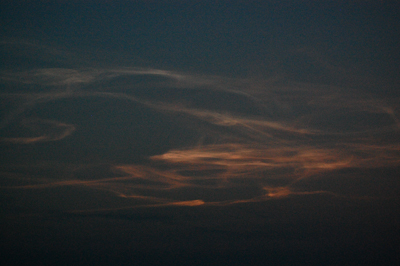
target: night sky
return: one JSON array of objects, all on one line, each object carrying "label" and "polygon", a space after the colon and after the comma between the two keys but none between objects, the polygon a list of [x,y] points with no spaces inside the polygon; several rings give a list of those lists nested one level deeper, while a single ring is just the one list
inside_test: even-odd
[{"label": "night sky", "polygon": [[270,1],[104,1],[0,1],[0,265],[398,265],[400,258],[400,8],[396,1],[296,1],[292,0]]}]

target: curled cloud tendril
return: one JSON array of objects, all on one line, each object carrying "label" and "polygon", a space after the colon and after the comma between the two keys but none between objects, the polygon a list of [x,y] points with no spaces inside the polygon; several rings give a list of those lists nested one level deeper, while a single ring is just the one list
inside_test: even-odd
[{"label": "curled cloud tendril", "polygon": [[[333,191],[317,189],[307,189],[297,185],[311,178],[324,178],[324,174],[347,169],[364,169],[400,166],[398,99],[375,98],[338,87],[313,84],[226,78],[214,76],[196,75],[158,69],[142,68],[81,69],[44,68],[21,72],[3,72],[0,77],[3,83],[12,84],[38,85],[42,90],[0,94],[1,99],[18,99],[17,103],[2,119],[1,129],[7,129],[13,123],[18,123],[22,126],[39,128],[39,136],[10,136],[1,138],[1,142],[19,145],[31,145],[38,142],[51,142],[65,140],[80,128],[76,125],[47,119],[23,117],[26,111],[46,102],[87,97],[98,97],[132,102],[159,113],[168,114],[172,117],[185,117],[188,122],[187,127],[193,127],[202,135],[197,143],[171,149],[164,153],[149,156],[144,164],[114,163],[108,167],[113,174],[108,177],[85,180],[75,178],[74,171],[66,178],[57,179],[41,178],[34,184],[1,187],[5,189],[41,189],[63,186],[77,186],[110,192],[119,197],[134,201],[126,208],[170,206],[228,205],[246,202],[256,202],[291,196],[326,194],[334,196],[347,196]],[[173,95],[176,90],[186,90],[197,93],[194,97],[151,97],[145,94],[134,94],[131,90],[150,91],[155,88],[167,95]],[[112,82],[125,78],[151,77],[143,81],[139,80],[122,86]],[[235,192],[237,187],[250,187],[252,192],[244,195]],[[207,93],[207,103],[202,103],[196,98],[198,93]],[[214,94],[222,94],[225,102],[214,102]],[[230,196],[224,196],[224,191],[231,191]],[[195,192],[182,192],[188,189]]]}]

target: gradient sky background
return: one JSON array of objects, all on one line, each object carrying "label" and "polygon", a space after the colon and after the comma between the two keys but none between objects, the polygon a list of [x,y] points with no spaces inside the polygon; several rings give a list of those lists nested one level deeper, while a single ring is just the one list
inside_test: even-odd
[{"label": "gradient sky background", "polygon": [[0,204],[0,254],[4,265],[394,265],[400,261],[400,92],[399,87],[400,7],[393,1],[283,1],[0,1]]}]

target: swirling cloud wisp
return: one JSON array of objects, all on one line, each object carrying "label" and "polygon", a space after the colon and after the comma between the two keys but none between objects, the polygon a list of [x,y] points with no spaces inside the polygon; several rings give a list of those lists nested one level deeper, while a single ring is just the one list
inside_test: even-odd
[{"label": "swirling cloud wisp", "polygon": [[[99,98],[126,102],[143,107],[142,112],[152,112],[162,114],[164,118],[179,122],[179,126],[197,132],[199,137],[190,143],[183,142],[171,147],[166,151],[148,156],[140,162],[108,162],[109,176],[87,180],[77,177],[79,170],[72,170],[61,178],[41,178],[34,184],[24,184],[2,187],[2,189],[41,189],[68,186],[77,186],[110,192],[115,196],[133,201],[129,208],[138,207],[224,205],[246,202],[254,202],[286,197],[325,193],[334,196],[348,196],[339,192],[322,189],[308,189],[297,185],[311,178],[324,178],[325,174],[346,169],[364,169],[384,167],[398,167],[400,163],[398,101],[382,98],[374,98],[335,87],[309,84],[243,79],[229,79],[213,76],[203,76],[158,69],[125,68],[101,69],[50,69],[2,73],[1,79],[6,83],[22,83],[39,85],[47,89],[40,91],[0,94],[1,98],[25,99],[20,105],[7,111],[2,123],[3,132],[15,123],[40,129],[41,133],[34,136],[12,136],[2,137],[1,141],[17,145],[62,140],[86,126],[84,120],[74,123],[31,117],[27,114],[46,104],[68,99]],[[159,131],[152,139],[154,145],[163,145],[155,136],[164,133]],[[149,118],[146,123],[160,123]],[[72,138],[70,145],[77,145]],[[132,141],[141,144],[142,139]],[[140,81],[139,77],[150,77]],[[132,132],[133,139],[137,136]]]}]

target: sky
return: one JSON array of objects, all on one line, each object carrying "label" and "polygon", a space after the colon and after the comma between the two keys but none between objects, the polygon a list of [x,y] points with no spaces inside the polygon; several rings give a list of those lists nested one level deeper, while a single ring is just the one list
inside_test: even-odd
[{"label": "sky", "polygon": [[0,1],[0,223],[0,253],[5,265],[346,265],[394,265],[400,261],[400,96],[399,9],[395,1],[127,1]]}]

